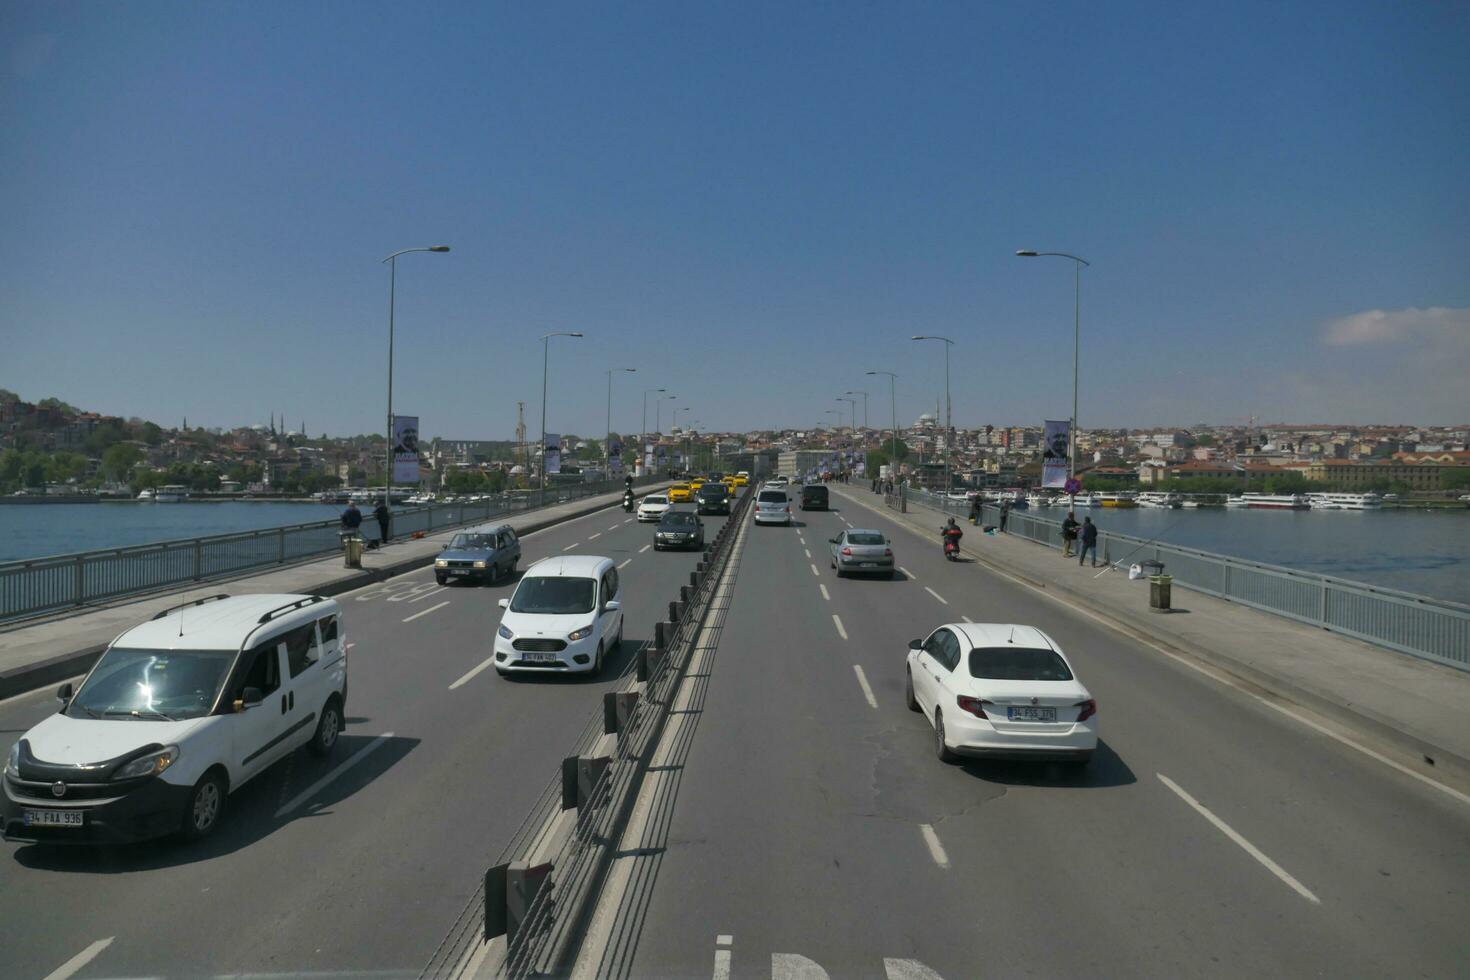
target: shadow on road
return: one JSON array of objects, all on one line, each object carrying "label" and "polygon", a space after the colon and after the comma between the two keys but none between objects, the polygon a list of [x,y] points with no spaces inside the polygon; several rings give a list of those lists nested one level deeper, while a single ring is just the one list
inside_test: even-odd
[{"label": "shadow on road", "polygon": [[1114,752],[1105,740],[1099,739],[1092,761],[1085,766],[1032,761],[990,760],[966,759],[961,764],[961,768],[973,776],[990,782],[1018,786],[1093,787],[1100,788],[1130,785],[1137,782],[1136,776],[1123,759]]}]

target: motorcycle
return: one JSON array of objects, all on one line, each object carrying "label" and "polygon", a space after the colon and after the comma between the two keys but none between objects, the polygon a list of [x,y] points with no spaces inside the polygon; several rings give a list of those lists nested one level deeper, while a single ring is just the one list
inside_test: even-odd
[{"label": "motorcycle", "polygon": [[626,493],[623,499],[623,508],[626,513],[632,513],[634,509],[635,504],[633,495],[630,493]]},{"label": "motorcycle", "polygon": [[962,532],[958,532],[958,529],[950,529],[946,527],[941,529],[944,555],[948,561],[959,561],[959,543]]}]

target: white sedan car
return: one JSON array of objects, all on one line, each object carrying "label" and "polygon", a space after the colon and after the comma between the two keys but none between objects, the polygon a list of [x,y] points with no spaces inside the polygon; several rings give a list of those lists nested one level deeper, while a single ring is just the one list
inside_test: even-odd
[{"label": "white sedan car", "polygon": [[951,762],[959,756],[1062,760],[1086,765],[1097,746],[1097,704],[1075,674],[1056,642],[1032,625],[961,623],[942,625],[926,638],[911,640],[907,656],[906,701],[909,709],[924,713],[933,725],[936,753],[942,761]]},{"label": "white sedan car", "polygon": [[666,493],[646,495],[639,504],[636,514],[638,522],[658,522],[664,513],[670,509],[671,503]]}]

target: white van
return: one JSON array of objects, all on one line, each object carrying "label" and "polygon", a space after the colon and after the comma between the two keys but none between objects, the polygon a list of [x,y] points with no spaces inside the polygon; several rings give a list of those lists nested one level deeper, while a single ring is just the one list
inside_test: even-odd
[{"label": "white van", "polygon": [[504,612],[493,643],[496,671],[502,676],[512,672],[556,671],[601,673],[606,658],[618,652],[624,635],[618,571],[612,559],[596,556],[562,556],[544,559],[527,568],[511,598],[498,600]]},{"label": "white van", "polygon": [[346,647],[339,603],[319,596],[278,594],[231,597],[223,594],[173,607],[116,637],[76,690],[68,683],[57,692],[63,708],[28,731],[10,750],[5,767],[0,814],[5,839],[54,843],[113,843],[181,833],[187,839],[203,838],[217,827],[229,794],[303,744],[322,756],[332,750],[342,729],[347,688]]}]

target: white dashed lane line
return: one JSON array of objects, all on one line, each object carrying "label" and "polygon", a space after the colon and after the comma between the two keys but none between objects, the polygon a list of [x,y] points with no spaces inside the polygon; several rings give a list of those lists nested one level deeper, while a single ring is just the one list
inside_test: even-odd
[{"label": "white dashed lane line", "polygon": [[853,668],[865,698],[871,708],[877,709],[878,706],[872,689],[861,666],[854,664]]},{"label": "white dashed lane line", "polygon": [[899,565],[899,571],[903,573],[906,578],[916,580],[917,576],[912,573],[905,567]]},{"label": "white dashed lane line", "polygon": [[67,980],[82,969],[113,942],[115,937],[107,937],[91,944],[48,975],[44,980]]},{"label": "white dashed lane line", "polygon": [[597,532],[587,537],[589,541],[597,539],[601,536],[602,532]]},{"label": "white dashed lane line", "polygon": [[629,558],[618,564],[617,568],[621,569],[625,567],[630,564],[633,559]]},{"label": "white dashed lane line", "polygon": [[930,587],[926,586],[925,590],[931,594],[935,598],[943,604],[948,605],[947,601]]},{"label": "white dashed lane line", "polygon": [[847,640],[848,636],[842,622],[837,614],[833,614],[832,617],[836,630],[843,640]]},{"label": "white dashed lane line", "polygon": [[938,867],[946,869],[950,866],[949,859],[932,825],[926,823],[920,825],[921,833],[928,848],[932,858]]},{"label": "white dashed lane line", "polygon": [[811,570],[814,575],[820,577],[820,573],[815,564],[810,565]]},{"label": "white dashed lane line", "polygon": [[642,548],[638,549],[640,554],[646,552],[650,549],[651,545],[645,544]]},{"label": "white dashed lane line", "polygon": [[402,620],[403,623],[407,623],[429,614],[452,603],[447,600],[407,617]]},{"label": "white dashed lane line", "polygon": [[826,584],[820,584],[819,587],[822,595],[824,599],[830,601],[830,595],[825,585]]},{"label": "white dashed lane line", "polygon": [[578,547],[581,542],[575,542],[566,546],[561,550],[568,551]]}]

